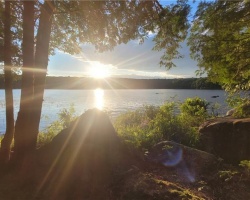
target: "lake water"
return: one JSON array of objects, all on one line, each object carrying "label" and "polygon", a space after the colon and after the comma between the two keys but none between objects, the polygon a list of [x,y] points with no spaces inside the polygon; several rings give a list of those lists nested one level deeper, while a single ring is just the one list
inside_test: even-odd
[{"label": "lake water", "polygon": [[[207,100],[212,105],[216,103],[220,104],[219,114],[225,114],[228,108],[225,102],[226,94],[223,90],[198,90],[166,89],[150,89],[145,90],[45,90],[40,129],[41,130],[57,119],[58,115],[57,114],[64,108],[68,109],[72,103],[78,116],[88,109],[98,107],[108,111],[114,117],[128,110],[134,110],[143,106],[144,105],[152,105],[159,106],[168,100],[183,101],[187,98],[197,96]],[[5,103],[4,90],[0,90],[0,131],[1,133],[5,131]],[[15,118],[19,109],[20,90],[13,90],[15,111]],[[212,96],[219,96],[216,98],[212,98]]]}]

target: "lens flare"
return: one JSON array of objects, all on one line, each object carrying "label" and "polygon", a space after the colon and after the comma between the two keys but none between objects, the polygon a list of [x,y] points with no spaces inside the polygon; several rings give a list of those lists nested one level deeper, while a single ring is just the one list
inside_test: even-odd
[{"label": "lens flare", "polygon": [[163,153],[166,153],[164,154],[165,156],[163,161],[163,165],[166,166],[175,166],[179,164],[182,160],[183,150],[180,148],[173,148],[173,150],[171,149],[172,150],[167,150]]},{"label": "lens flare", "polygon": [[195,168],[194,168],[188,164],[186,164],[187,159],[189,159],[188,157],[184,158],[184,157],[188,155],[184,153],[184,148],[180,145],[176,144],[173,142],[168,143],[162,142],[157,145],[147,154],[147,158],[151,161],[158,163],[160,163],[166,167],[169,167],[176,170],[177,176],[184,180],[188,182],[195,182]]}]

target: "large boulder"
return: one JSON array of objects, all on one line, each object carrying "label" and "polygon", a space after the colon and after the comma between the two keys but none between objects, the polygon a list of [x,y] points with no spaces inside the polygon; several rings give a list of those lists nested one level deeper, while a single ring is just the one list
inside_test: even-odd
[{"label": "large boulder", "polygon": [[121,142],[108,117],[105,113],[95,109],[88,111],[82,115],[67,128],[62,131],[48,144],[39,149],[36,154],[37,166],[36,168],[40,170],[40,172],[35,174],[40,174],[40,185],[38,195],[44,199],[106,199],[105,195],[110,196],[108,188],[114,174],[124,173],[130,169],[132,164],[135,164],[132,157]]},{"label": "large boulder", "polygon": [[153,162],[160,164],[168,169],[173,168],[177,173],[178,177],[181,177],[182,180],[190,182],[195,182],[201,175],[217,168],[219,163],[217,157],[209,153],[192,148],[170,141],[164,141],[155,145],[148,153],[148,159]]},{"label": "large boulder", "polygon": [[225,118],[217,118],[206,122],[201,126],[199,130],[200,134],[201,148],[203,150],[216,155],[222,158],[226,162],[234,164],[238,164],[242,160],[250,160],[250,118],[241,119],[237,119],[224,117]]}]

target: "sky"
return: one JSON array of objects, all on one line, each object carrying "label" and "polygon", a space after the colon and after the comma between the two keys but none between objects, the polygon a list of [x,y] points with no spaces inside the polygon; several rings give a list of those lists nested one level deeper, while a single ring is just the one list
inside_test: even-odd
[{"label": "sky", "polygon": [[[71,55],[61,51],[57,50],[55,55],[49,57],[48,72],[48,76],[70,76],[93,77],[100,78],[108,76],[126,78],[160,78],[164,79],[173,78],[184,78],[195,77],[195,72],[198,68],[196,62],[189,57],[189,49],[184,41],[179,52],[184,55],[184,58],[173,61],[178,66],[168,71],[163,67],[160,67],[159,62],[163,52],[153,51],[152,49],[154,45],[153,39],[153,35],[150,35],[147,40],[146,39],[142,45],[136,40],[131,41],[126,44],[122,44],[114,48],[114,50],[102,53],[99,53],[95,51],[94,47],[89,44],[81,44],[82,50],[81,54],[75,55]],[[167,4],[171,1],[162,1],[163,4]]]}]

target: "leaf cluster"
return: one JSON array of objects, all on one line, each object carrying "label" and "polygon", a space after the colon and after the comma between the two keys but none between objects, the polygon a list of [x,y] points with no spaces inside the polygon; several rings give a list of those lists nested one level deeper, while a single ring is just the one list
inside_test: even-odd
[{"label": "leaf cluster", "polygon": [[205,71],[211,81],[219,83],[224,86],[225,89],[229,91],[234,92],[241,90],[248,90],[250,87],[250,72],[249,68],[250,60],[249,52],[250,42],[250,28],[249,24],[250,20],[250,1],[210,1],[200,3],[196,12],[194,20],[191,27],[191,33],[188,41],[191,51],[191,56],[197,61],[201,71]]},{"label": "leaf cluster", "polygon": [[234,108],[234,111],[233,116],[239,118],[245,118],[250,117],[250,100],[248,99],[242,99],[242,100],[241,104],[240,104]]},{"label": "leaf cluster", "polygon": [[[11,34],[12,44],[11,48],[12,60],[12,65],[15,66],[20,66],[22,63],[22,54],[21,50],[22,44],[22,8],[23,10],[22,5],[20,1],[11,1],[11,28]],[[5,9],[4,5],[4,1],[0,1],[0,62],[3,62],[4,50],[3,51],[4,41],[4,19],[5,21],[4,13]]]},{"label": "leaf cluster", "polygon": [[163,56],[161,57],[160,66],[163,66],[169,69],[176,66],[173,62],[174,59],[182,58],[183,56],[178,52],[181,47],[180,43],[184,41],[187,36],[187,32],[189,27],[188,18],[190,10],[190,6],[185,0],[181,0],[174,4],[167,6],[162,10],[156,23],[155,24],[155,28],[157,33],[154,39],[155,45],[153,49],[159,51],[163,50]]},{"label": "leaf cluster", "polygon": [[103,52],[101,51],[112,50],[117,44],[126,43],[134,38],[143,41],[149,31],[153,29],[152,22],[157,14],[157,5],[152,1],[141,1],[137,0],[135,1],[57,1],[55,4],[57,11],[54,15],[54,23],[53,23],[51,44],[53,47],[72,54],[81,52],[81,44],[86,43],[93,44],[98,51]]},{"label": "leaf cluster", "polygon": [[[158,15],[160,8],[156,1],[118,1],[109,0],[105,1],[50,1],[49,5],[54,8],[53,22],[52,26],[50,46],[50,54],[53,54],[55,49],[57,49],[72,54],[82,53],[82,44],[86,43],[93,44],[98,51],[112,50],[116,45],[127,42],[133,39],[139,39],[142,43],[147,36],[148,33],[154,29],[153,22]],[[12,54],[13,64],[22,65],[22,25],[23,3],[22,1],[13,1],[11,4],[11,19],[12,42],[13,50]],[[36,37],[38,30],[37,30],[40,20],[41,10],[47,8],[43,6],[44,4],[39,1],[36,1],[35,6],[35,19],[34,24]],[[4,18],[2,17],[4,14],[4,2],[0,1],[0,6],[0,50],[3,51],[3,34]],[[3,60],[1,52],[0,61]]]}]

